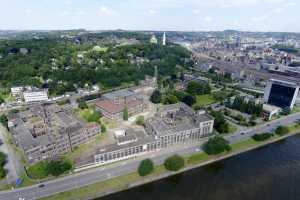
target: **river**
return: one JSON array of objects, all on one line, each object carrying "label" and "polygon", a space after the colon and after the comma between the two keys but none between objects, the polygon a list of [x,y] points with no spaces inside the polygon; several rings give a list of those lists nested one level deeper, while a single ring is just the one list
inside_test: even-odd
[{"label": "river", "polygon": [[122,192],[98,199],[99,200],[296,200],[300,199],[300,134],[287,139],[228,159],[208,166],[196,169],[168,178]]}]

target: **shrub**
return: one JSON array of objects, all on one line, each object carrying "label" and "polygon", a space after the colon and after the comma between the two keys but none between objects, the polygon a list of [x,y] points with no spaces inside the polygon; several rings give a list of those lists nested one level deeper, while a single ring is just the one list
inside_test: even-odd
[{"label": "shrub", "polygon": [[8,119],[6,115],[4,114],[0,116],[0,122],[3,126],[7,127],[8,121]]},{"label": "shrub", "polygon": [[161,96],[162,96],[159,90],[155,90],[152,94],[150,98],[150,101],[155,104],[157,104],[161,102]]},{"label": "shrub", "polygon": [[154,165],[152,161],[149,159],[145,159],[147,160],[143,160],[140,164],[138,168],[138,172],[140,176],[146,176],[152,173],[154,169]]},{"label": "shrub", "polygon": [[4,178],[6,175],[6,169],[5,171],[4,166],[6,162],[6,155],[4,153],[0,152],[0,179]]},{"label": "shrub", "polygon": [[276,132],[274,133],[281,136],[286,134],[290,132],[289,131],[288,127],[282,126],[281,126],[277,127],[278,128],[274,131]]},{"label": "shrub", "polygon": [[72,164],[70,162],[62,160],[57,160],[59,161],[51,161],[47,163],[47,170],[48,174],[50,174],[54,176],[58,176],[62,174],[67,171],[71,170],[72,166]]},{"label": "shrub", "polygon": [[80,99],[78,103],[78,107],[81,109],[87,109],[88,107],[88,106],[85,100],[81,99]]},{"label": "shrub", "polygon": [[204,150],[207,154],[211,155],[215,155],[221,153],[225,151],[230,151],[231,149],[231,148],[228,141],[221,137],[217,136],[213,138],[210,138],[208,142],[204,145]]},{"label": "shrub", "polygon": [[123,120],[126,121],[127,121],[129,116],[128,115],[128,110],[126,106],[123,111]]},{"label": "shrub", "polygon": [[136,120],[136,124],[142,126],[144,126],[144,121],[145,121],[143,116],[138,116]]},{"label": "shrub", "polygon": [[106,131],[107,130],[105,125],[103,124],[101,124],[101,133],[105,133]]},{"label": "shrub", "polygon": [[167,170],[173,171],[177,171],[184,167],[185,162],[183,157],[182,159],[182,157],[178,155],[175,155],[170,157],[165,160],[164,165]]},{"label": "shrub", "polygon": [[251,137],[256,141],[263,141],[267,140],[273,136],[271,133],[264,133],[260,134],[256,134]]}]

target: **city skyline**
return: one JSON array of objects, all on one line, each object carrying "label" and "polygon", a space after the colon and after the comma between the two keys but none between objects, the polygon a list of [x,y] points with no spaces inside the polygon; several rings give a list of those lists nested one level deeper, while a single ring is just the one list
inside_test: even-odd
[{"label": "city skyline", "polygon": [[117,29],[134,30],[195,31],[219,31],[228,29],[232,29],[246,31],[267,31],[290,32],[300,32],[300,27],[293,25],[300,19],[300,15],[295,15],[296,11],[300,9],[300,4],[292,0],[285,1],[281,0],[213,0],[208,2],[204,2],[193,0],[152,0],[148,1],[126,0],[122,1],[92,0],[87,3],[82,0],[69,0],[59,1],[55,0],[51,1],[47,0],[38,1],[34,0],[24,2],[20,0],[12,0],[8,2],[1,2],[0,17],[6,20],[1,20],[0,25],[0,29],[5,30],[50,30],[77,29],[81,28],[91,30],[113,30]]}]

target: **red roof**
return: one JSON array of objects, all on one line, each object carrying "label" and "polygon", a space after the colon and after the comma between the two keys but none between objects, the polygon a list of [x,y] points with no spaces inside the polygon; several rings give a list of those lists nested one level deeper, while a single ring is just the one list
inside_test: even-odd
[{"label": "red roof", "polygon": [[110,113],[114,114],[122,112],[125,108],[125,105],[128,109],[136,107],[142,104],[142,101],[140,100],[136,100],[136,99],[134,100],[130,100],[125,103],[114,103],[113,101],[109,100],[101,100],[96,102],[96,106]]}]

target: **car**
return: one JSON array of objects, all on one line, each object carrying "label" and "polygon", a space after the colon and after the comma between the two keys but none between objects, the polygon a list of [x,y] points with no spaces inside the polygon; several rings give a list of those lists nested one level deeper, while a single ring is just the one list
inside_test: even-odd
[{"label": "car", "polygon": [[3,142],[0,138],[0,145],[4,144],[3,143]]},{"label": "car", "polygon": [[45,184],[42,184],[38,185],[39,188],[41,188],[45,187]]},{"label": "car", "polygon": [[245,132],[241,132],[241,135],[245,135]]}]

